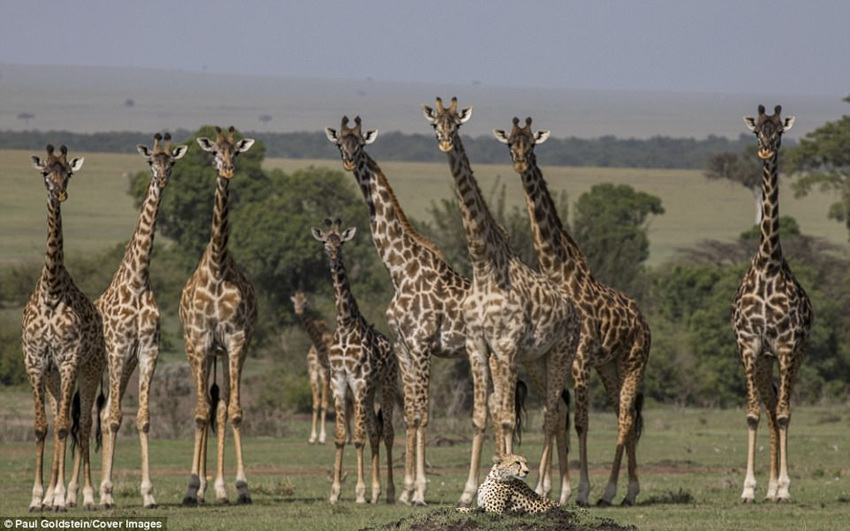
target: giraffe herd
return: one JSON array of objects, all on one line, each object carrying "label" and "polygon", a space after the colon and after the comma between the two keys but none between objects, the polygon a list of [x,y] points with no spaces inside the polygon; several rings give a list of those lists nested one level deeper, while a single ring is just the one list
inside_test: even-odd
[{"label": "giraffe herd", "polygon": [[[385,174],[365,150],[379,132],[363,130],[361,118],[342,118],[340,130],[326,128],[327,138],[338,147],[344,169],[352,174],[368,208],[372,241],[395,289],[386,311],[388,339],[361,315],[346,274],[341,248],[357,231],[330,220],[310,232],[327,253],[336,304],[334,331],[307,313],[307,295],[297,291],[292,297],[295,311],[312,343],[306,359],[313,393],[313,421],[309,443],[326,443],[325,414],[333,397],[335,454],[329,502],[340,500],[344,445],[354,443],[357,455],[356,503],[367,503],[363,453],[368,439],[371,450],[371,504],[381,499],[380,444],[386,446],[386,503],[426,505],[426,443],[432,358],[467,358],[473,385],[472,442],[469,473],[457,506],[469,508],[478,491],[482,448],[489,414],[498,456],[511,454],[521,399],[518,365],[523,367],[543,398],[543,444],[536,493],[549,497],[553,454],[557,451],[560,476],[559,504],[570,498],[567,380],[572,376],[575,398],[574,424],[579,443],[578,505],[588,506],[590,491],[587,451],[590,371],[596,369],[619,422],[609,479],[598,505],[613,504],[624,454],[627,460],[628,485],[622,505],[635,505],[639,490],[636,448],[643,428],[641,384],[650,354],[651,331],[634,299],[596,280],[583,253],[560,219],[533,150],[550,135],[514,118],[511,131],[493,130],[495,137],[506,146],[525,193],[538,265],[535,269],[522,262],[486,205],[460,138],[459,127],[471,119],[472,107],[460,109],[455,97],[447,108],[439,97],[434,108],[423,104],[422,110],[448,160],[472,268],[472,278],[465,278],[449,265],[439,247],[412,228]],[[67,199],[69,179],[84,166],[82,157],[68,159],[68,148],[47,146],[47,158],[31,157],[47,189],[48,229],[45,265],[22,315],[22,346],[35,406],[36,464],[30,511],[75,507],[82,474],[82,508],[96,509],[89,458],[93,417],[98,435],[104,428],[99,508],[114,507],[112,473],[118,431],[122,423],[121,401],[133,372],[139,366],[139,406],[136,419],[141,449],[141,491],[143,507],[155,507],[149,460],[150,392],[159,352],[160,316],[148,277],[157,213],[174,166],[189,146],[171,147],[171,136],[156,134],[152,149],[140,144],[137,149],[150,165],[151,177],[136,227],[109,287],[94,302],[81,292],[65,268],[60,205]],[[207,485],[206,455],[209,430],[216,429],[215,502],[228,503],[223,464],[226,423],[230,423],[235,447],[237,503],[251,503],[242,450],[241,374],[258,316],[256,292],[229,252],[229,189],[237,156],[253,146],[253,138],[237,139],[233,126],[225,133],[216,127],[216,139],[197,138],[200,148],[210,153],[217,174],[210,241],[181,293],[179,315],[196,394],[194,448],[184,506],[203,504]],[[756,432],[764,403],[770,432],[770,474],[766,499],[779,502],[790,501],[787,454],[790,398],[812,322],[812,305],[786,263],[779,242],[777,163],[782,134],[793,125],[794,117],[781,118],[779,105],[771,116],[759,105],[757,117],[744,117],[747,127],[756,134],[763,167],[763,196],[760,246],[735,296],[732,319],[747,383],[748,453],[742,503],[754,502]],[[393,412],[399,387],[402,392],[405,430],[403,482],[397,500],[393,475]],[[45,397],[53,407],[53,460],[46,489],[43,482],[44,450],[48,429]],[[65,490],[65,449],[69,435],[76,441],[71,479]],[[773,362],[779,365],[778,386],[773,383]],[[70,411],[79,400],[79,426]],[[95,400],[99,387],[108,392],[107,400]],[[212,378],[221,365],[221,386]]]}]

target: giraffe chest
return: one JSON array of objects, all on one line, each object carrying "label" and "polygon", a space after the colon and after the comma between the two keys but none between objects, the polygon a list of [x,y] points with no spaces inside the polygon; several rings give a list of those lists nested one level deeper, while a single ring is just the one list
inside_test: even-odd
[{"label": "giraffe chest", "polygon": [[757,270],[751,270],[745,277],[738,291],[734,305],[733,324],[738,335],[756,336],[768,341],[790,336],[806,336],[811,325],[812,311],[810,302],[805,292],[792,276],[785,274],[767,276]]},{"label": "giraffe chest", "polygon": [[405,343],[418,346],[425,349],[432,354],[443,357],[461,357],[465,352],[466,327],[463,316],[463,302],[468,290],[465,286],[449,284],[444,282],[434,282],[427,285],[428,289],[419,289],[397,290],[386,312],[387,319],[390,329],[396,332]]},{"label": "giraffe chest", "polygon": [[390,342],[382,335],[370,327],[364,327],[342,328],[338,326],[334,334],[334,342],[328,354],[328,362],[335,379],[350,380],[370,380],[377,379],[393,367],[396,362]]},{"label": "giraffe chest", "polygon": [[83,361],[102,354],[102,344],[103,338],[101,321],[92,303],[82,293],[73,290],[57,300],[46,301],[35,295],[24,310],[22,318],[22,343],[27,357],[45,358],[50,357],[59,365],[72,358]]}]

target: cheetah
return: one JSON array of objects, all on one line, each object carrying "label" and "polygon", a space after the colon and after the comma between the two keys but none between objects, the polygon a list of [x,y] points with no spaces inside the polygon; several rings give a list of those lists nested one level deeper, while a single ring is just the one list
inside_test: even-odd
[{"label": "cheetah", "polygon": [[478,489],[477,501],[479,508],[486,512],[501,513],[533,513],[544,512],[557,506],[555,502],[540,495],[530,488],[523,480],[528,476],[529,470],[525,457],[512,454],[506,454],[500,458],[494,456],[494,464],[484,481]]}]

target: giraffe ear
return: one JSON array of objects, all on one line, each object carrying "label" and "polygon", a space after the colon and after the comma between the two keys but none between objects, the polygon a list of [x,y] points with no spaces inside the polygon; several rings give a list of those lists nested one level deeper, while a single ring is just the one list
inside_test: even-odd
[{"label": "giraffe ear", "polygon": [[251,138],[244,138],[238,142],[236,146],[236,152],[242,153],[248,151],[252,146],[255,142],[255,140]]},{"label": "giraffe ear", "polygon": [[140,144],[139,144],[135,147],[137,148],[137,152],[144,157],[147,158],[151,157],[152,153],[148,146]]},{"label": "giraffe ear", "polygon": [[41,171],[43,171],[45,166],[45,162],[39,157],[35,155],[31,156],[32,165],[37,169]]},{"label": "giraffe ear", "polygon": [[433,108],[432,108],[424,104],[423,103],[422,108],[423,114],[426,120],[431,124],[435,123],[436,119],[436,114]]},{"label": "giraffe ear", "polygon": [[549,137],[550,135],[550,131],[546,130],[540,130],[534,135],[535,143],[536,144],[541,144],[545,142]]},{"label": "giraffe ear", "polygon": [[459,117],[459,122],[462,124],[466,122],[471,118],[473,106],[469,106],[461,111],[459,114],[458,119]]},{"label": "giraffe ear", "polygon": [[756,127],[756,122],[754,117],[745,116],[743,119],[747,128],[751,131],[755,131]]},{"label": "giraffe ear", "polygon": [[376,140],[378,134],[378,130],[370,130],[372,131],[367,131],[363,137],[364,141],[364,144],[370,144]]},{"label": "giraffe ear", "polygon": [[216,148],[214,143],[210,139],[206,137],[200,137],[196,139],[196,140],[199,145],[204,151],[211,152],[215,152]]},{"label": "giraffe ear", "polygon": [[172,156],[175,161],[181,158],[188,152],[189,146],[187,145],[179,145],[172,150]]},{"label": "giraffe ear", "polygon": [[350,227],[341,233],[340,238],[341,238],[341,242],[346,242],[350,240],[355,236],[356,232],[356,227]]},{"label": "giraffe ear", "polygon": [[69,165],[71,169],[72,172],[76,172],[80,170],[82,168],[84,161],[84,157],[75,157],[70,161]]},{"label": "giraffe ear", "polygon": [[339,138],[336,131],[332,128],[328,127],[325,130],[326,135],[329,141],[333,143],[337,143]]},{"label": "giraffe ear", "polygon": [[502,130],[494,129],[493,132],[496,139],[500,142],[504,144],[509,144],[509,140],[504,130]]},{"label": "giraffe ear", "polygon": [[315,228],[311,228],[311,233],[314,238],[319,241],[323,243],[325,242],[323,231],[322,233],[321,229]]},{"label": "giraffe ear", "polygon": [[784,131],[786,131],[790,130],[793,125],[795,121],[795,117],[793,116],[787,116],[789,117],[785,117],[783,121]]}]

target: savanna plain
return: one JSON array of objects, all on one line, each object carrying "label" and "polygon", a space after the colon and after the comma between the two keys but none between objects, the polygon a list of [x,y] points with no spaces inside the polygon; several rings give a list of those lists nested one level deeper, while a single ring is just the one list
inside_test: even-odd
[{"label": "savanna plain", "polygon": [[[533,528],[546,522],[546,516],[501,518],[483,514],[458,514],[453,510],[465,482],[470,449],[470,419],[435,418],[428,436],[428,507],[354,504],[354,448],[346,447],[344,485],[340,504],[328,504],[334,445],[308,445],[309,419],[298,415],[283,416],[278,436],[243,438],[248,478],[254,503],[249,506],[207,504],[197,508],[181,507],[192,451],[191,435],[170,439],[152,439],[151,448],[152,473],[158,509],[141,509],[138,440],[134,432],[134,406],[129,398],[116,455],[116,509],[91,513],[71,508],[68,516],[166,516],[169,529],[299,529],[310,530],[380,528],[409,529],[426,522],[456,524],[455,529]],[[746,424],[744,410],[702,410],[647,404],[644,433],[637,451],[642,490],[636,507],[580,510],[570,505],[578,520],[591,524],[603,518],[642,529],[850,529],[850,406],[793,408],[789,439],[792,504],[739,504],[746,462]],[[650,221],[651,265],[661,264],[681,248],[694,246],[704,239],[732,240],[752,225],[753,201],[748,191],[735,185],[705,179],[699,171],[595,168],[543,168],[553,191],[567,190],[571,203],[597,182],[623,183],[660,197],[666,213]],[[63,213],[66,256],[96,252],[127,240],[139,215],[128,194],[126,174],[146,170],[144,160],[137,155],[77,153],[86,157],[85,167],[74,179]],[[7,193],[0,196],[0,263],[41,262],[46,230],[43,187],[30,164],[30,151],[0,151],[0,179]],[[0,518],[27,516],[35,462],[32,434],[32,398],[27,388],[0,390],[0,501]],[[389,163],[381,165],[412,219],[426,219],[430,201],[453,197],[445,164]],[[783,184],[782,213],[795,216],[803,231],[844,245],[847,231],[825,215],[833,197],[816,193],[800,200]],[[617,424],[612,412],[591,413],[589,443],[593,501],[602,494],[614,448]],[[525,209],[518,178],[507,164],[475,167],[482,189],[488,192],[496,181],[507,184],[507,204]],[[764,421],[760,430],[757,459],[758,499],[762,500],[767,483],[769,442]],[[534,465],[540,456],[539,415],[532,412],[530,426],[519,449]],[[265,165],[289,172],[310,165],[340,168],[339,160],[267,160]],[[396,490],[401,488],[403,468],[403,425],[397,412],[394,460]],[[225,471],[232,500],[235,468],[231,441],[228,437]],[[162,354],[159,368],[183,360],[182,345],[175,344]],[[270,360],[248,359],[247,373],[269,369]],[[577,449],[570,452],[573,489],[578,485]],[[99,484],[100,455],[93,456],[93,479]],[[484,456],[493,451],[492,440],[487,440]],[[624,493],[626,478],[621,477],[619,499]],[[485,457],[481,479],[489,466]]]}]

